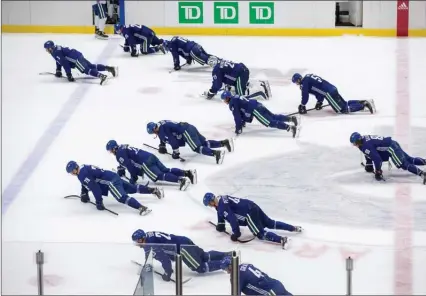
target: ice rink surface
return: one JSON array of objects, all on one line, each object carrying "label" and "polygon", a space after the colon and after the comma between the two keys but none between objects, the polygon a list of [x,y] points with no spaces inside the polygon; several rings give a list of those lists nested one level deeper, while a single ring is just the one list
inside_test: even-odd
[{"label": "ice rink surface", "polygon": [[[157,147],[159,141],[146,133],[146,122],[166,119],[193,123],[207,138],[220,140],[232,136],[234,131],[232,113],[218,98],[209,101],[198,96],[211,85],[211,68],[195,64],[176,73],[167,72],[173,67],[171,54],[132,57],[120,48],[121,39],[102,41],[84,35],[4,34],[2,38],[2,180],[3,187],[2,266],[2,293],[7,294],[36,293],[34,253],[39,250],[45,251],[45,294],[132,294],[138,279],[137,268],[130,260],[142,261],[145,255],[131,243],[131,234],[138,228],[188,236],[205,250],[240,250],[242,261],[251,263],[283,283],[292,294],[344,294],[346,290],[345,257],[354,257],[353,294],[425,294],[426,234],[426,188],[418,177],[394,168],[385,171],[386,182],[378,182],[360,166],[360,153],[348,143],[351,132],[394,136],[408,154],[426,157],[426,106],[423,87],[426,81],[426,39],[406,39],[355,37],[311,38],[233,37],[189,37],[202,45],[208,53],[246,64],[253,78],[269,79],[274,98],[264,103],[274,113],[295,113],[300,102],[300,89],[289,81],[295,71],[317,74],[336,85],[345,99],[375,99],[377,114],[336,115],[330,110],[314,111],[303,117],[300,137],[296,141],[286,132],[262,127],[256,122],[248,126],[236,141],[235,152],[226,154],[223,165],[216,165],[213,158],[196,155],[188,147],[181,149],[181,156],[188,159],[185,163],[175,162],[168,156],[159,156],[166,166],[198,170],[198,184],[181,193],[175,186],[165,185],[165,199],[139,195],[137,199],[154,210],[150,215],[143,217],[110,197],[104,198],[105,206],[120,214],[115,216],[74,200],[64,200],[64,196],[81,192],[78,180],[64,172],[68,160],[109,169],[117,167],[116,159],[104,149],[108,140],[143,148],[143,142]],[[235,244],[225,235],[217,232],[207,221],[216,219],[215,212],[203,206],[201,197],[208,191],[253,199],[272,218],[305,228],[304,234],[291,234],[292,244],[287,252],[267,242],[255,241],[245,244]],[[101,87],[97,80],[79,79],[74,83],[51,76],[39,76],[38,72],[55,71],[55,61],[43,50],[43,43],[50,39],[60,45],[77,48],[88,60],[120,67],[120,75]],[[198,276],[184,266],[184,278],[193,277],[183,288],[184,294],[230,294],[229,276],[222,272]],[[155,277],[155,294],[174,294],[174,285]],[[312,96],[307,108],[314,107],[315,100]],[[251,235],[245,228],[242,236]]]}]

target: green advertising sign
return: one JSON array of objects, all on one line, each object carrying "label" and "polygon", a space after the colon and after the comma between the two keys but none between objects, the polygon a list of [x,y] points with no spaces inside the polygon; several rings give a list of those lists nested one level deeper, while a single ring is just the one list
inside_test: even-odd
[{"label": "green advertising sign", "polygon": [[238,2],[214,2],[214,23],[217,24],[238,24],[239,20]]},{"label": "green advertising sign", "polygon": [[202,24],[203,22],[203,3],[202,1],[180,2],[179,0],[178,4],[179,18],[179,24]]},{"label": "green advertising sign", "polygon": [[274,24],[274,2],[250,2],[249,5],[249,23],[252,24]]}]

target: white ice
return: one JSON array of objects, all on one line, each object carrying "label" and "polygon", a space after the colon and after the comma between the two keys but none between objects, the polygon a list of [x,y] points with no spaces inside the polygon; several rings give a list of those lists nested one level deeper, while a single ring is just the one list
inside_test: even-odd
[{"label": "white ice", "polygon": [[[304,73],[316,73],[335,84],[346,99],[374,99],[379,113],[373,116],[367,114],[340,116],[326,110],[311,113],[303,118],[300,139],[294,140],[285,131],[268,130],[255,122],[236,140],[236,152],[226,155],[223,165],[217,166],[212,158],[197,156],[187,148],[181,149],[181,156],[188,159],[185,163],[176,162],[167,156],[159,156],[167,166],[198,170],[199,182],[183,193],[173,186],[165,186],[166,198],[162,201],[150,196],[138,196],[139,200],[154,210],[150,215],[143,217],[110,197],[105,198],[105,206],[119,213],[117,217],[75,200],[65,200],[63,196],[79,193],[80,186],[76,178],[65,173],[65,166],[69,159],[110,169],[117,166],[114,158],[104,148],[110,138],[142,148],[143,142],[155,146],[159,141],[146,133],[146,122],[167,119],[193,123],[207,138],[222,139],[233,135],[233,119],[228,107],[217,99],[208,101],[198,96],[210,87],[211,79],[209,68],[197,65],[169,74],[172,64],[171,55],[142,56],[133,59],[118,46],[121,40],[99,41],[90,36],[34,34],[23,35],[3,34],[2,39],[2,181],[3,191],[19,171],[23,172],[20,192],[2,219],[2,291],[6,294],[36,294],[34,253],[39,249],[46,253],[45,276],[45,294],[132,294],[138,279],[137,269],[130,260],[143,261],[143,253],[131,243],[131,233],[139,228],[187,236],[206,250],[240,250],[243,261],[252,263],[283,283],[294,294],[346,294],[345,258],[351,254],[355,259],[353,294],[394,294],[399,286],[395,259],[409,253],[412,273],[408,279],[412,294],[425,294],[426,232],[416,223],[407,231],[412,239],[406,250],[395,250],[395,232],[391,229],[376,227],[349,227],[343,224],[309,223],[306,211],[297,208],[297,204],[310,200],[309,210],[336,206],[310,192],[296,197],[287,195],[287,187],[292,185],[280,179],[282,197],[268,198],[268,186],[262,186],[264,172],[252,172],[254,178],[243,180],[246,193],[259,187],[266,197],[256,194],[251,197],[273,218],[304,227],[306,233],[293,235],[291,249],[284,251],[275,245],[259,241],[242,244],[232,243],[227,236],[216,232],[207,222],[215,219],[215,213],[202,205],[203,194],[214,189],[217,194],[235,193],[217,190],[222,184],[213,176],[232,181],[243,165],[262,163],[262,159],[298,152],[302,144],[315,144],[331,148],[347,148],[354,166],[349,170],[339,170],[339,163],[320,163],[321,156],[313,153],[298,165],[298,175],[307,176],[316,172],[303,169],[309,163],[328,169],[331,189],[341,191],[343,203],[345,192],[352,191],[365,195],[365,205],[383,200],[394,201],[400,182],[407,181],[411,197],[408,203],[413,217],[426,214],[416,211],[416,205],[424,209],[426,190],[418,178],[393,169],[391,174],[404,176],[403,181],[380,184],[372,181],[359,165],[359,153],[349,145],[349,135],[354,131],[369,133],[378,125],[394,127],[400,115],[396,107],[398,79],[409,79],[409,115],[400,117],[412,128],[426,128],[426,106],[423,87],[426,80],[426,39],[407,39],[352,37],[314,38],[230,37],[189,37],[201,44],[208,52],[227,59],[244,62],[250,69],[277,69],[285,75],[270,78],[274,98],[264,103],[273,113],[295,112],[300,101],[300,90],[289,82],[293,69],[299,69]],[[83,52],[88,60],[94,62],[107,45],[113,48],[108,57],[99,62],[119,66],[120,76],[99,87],[97,80],[78,80],[75,84],[50,76],[39,76],[38,72],[55,71],[55,62],[43,49],[43,43],[50,39],[59,44],[75,48]],[[230,294],[229,276],[221,272],[198,276],[184,266],[184,277],[193,277],[192,281],[184,286],[184,294]],[[67,102],[75,103],[80,100],[77,108],[58,135],[44,135],[54,142],[44,149],[46,142],[41,144],[38,154],[41,158],[34,171],[25,170],[25,162],[39,140]],[[156,294],[173,294],[174,285],[155,278]],[[350,174],[357,182],[340,184],[332,179]],[[398,64],[396,53],[401,52],[409,60],[409,69]],[[382,218],[368,217],[375,223]],[[315,101],[312,97],[308,107],[313,107]],[[267,74],[253,73],[262,79]]]}]

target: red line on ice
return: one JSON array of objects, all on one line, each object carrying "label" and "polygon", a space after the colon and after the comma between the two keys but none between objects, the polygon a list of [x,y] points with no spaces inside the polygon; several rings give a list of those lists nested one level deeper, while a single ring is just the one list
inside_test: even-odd
[{"label": "red line on ice", "polygon": [[[411,189],[409,184],[397,184],[394,202],[394,277],[394,295],[412,295],[413,280],[412,271],[412,235],[413,233],[412,224],[413,226]],[[409,151],[410,145],[410,130],[411,128],[410,119],[409,66],[409,40],[405,39],[397,39],[396,62],[396,100],[395,123],[394,134],[395,140],[399,142],[404,150]]]}]

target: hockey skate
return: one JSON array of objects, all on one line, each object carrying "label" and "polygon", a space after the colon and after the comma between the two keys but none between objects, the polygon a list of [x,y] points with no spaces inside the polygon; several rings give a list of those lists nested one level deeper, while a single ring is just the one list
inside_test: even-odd
[{"label": "hockey skate", "polygon": [[423,180],[423,184],[426,185],[426,175],[424,171],[422,174]]},{"label": "hockey skate", "polygon": [[290,122],[292,122],[296,127],[300,125],[301,121],[301,119],[300,115],[293,115],[295,116],[290,116]]},{"label": "hockey skate", "polygon": [[180,189],[181,191],[185,191],[189,185],[191,181],[190,180],[188,177],[184,177],[180,179]]},{"label": "hockey skate", "polygon": [[164,197],[164,190],[162,188],[156,187],[157,188],[153,188],[153,190],[152,194],[156,196],[159,200],[160,199]]},{"label": "hockey skate", "polygon": [[281,239],[281,243],[282,249],[287,250],[289,245],[290,239],[287,237],[282,237]]},{"label": "hockey skate", "polygon": [[298,127],[291,125],[288,130],[289,131],[292,133],[292,137],[294,138],[298,137],[299,133],[299,129],[300,130]]},{"label": "hockey skate", "polygon": [[374,100],[366,100],[361,102],[363,103],[363,104],[365,108],[367,108],[371,114],[377,113],[376,112],[376,110]]},{"label": "hockey skate", "polygon": [[190,180],[192,185],[193,184],[197,184],[197,171],[195,170],[189,170],[185,171],[185,177],[188,177]]},{"label": "hockey skate", "polygon": [[224,159],[225,153],[225,151],[223,150],[216,150],[215,152],[214,150],[214,155],[216,159],[216,163],[218,164],[222,164]]},{"label": "hockey skate", "polygon": [[140,212],[139,212],[141,216],[144,216],[150,213],[152,210],[144,206],[141,206],[139,209]]},{"label": "hockey skate", "polygon": [[96,30],[95,33],[95,37],[98,39],[104,40],[108,40],[109,37],[103,32],[99,30]]},{"label": "hockey skate", "polygon": [[156,47],[157,49],[157,50],[161,51],[163,54],[166,54],[166,51],[163,45],[164,44],[161,44]]},{"label": "hockey skate", "polygon": [[292,232],[296,232],[301,233],[303,230],[304,229],[300,226],[295,226],[295,230]]},{"label": "hockey skate", "polygon": [[221,143],[228,151],[229,152],[233,152],[234,150],[234,142],[233,138],[229,138],[231,139],[228,139],[221,141]]},{"label": "hockey skate", "polygon": [[118,75],[118,67],[108,66],[106,66],[106,71],[107,71],[113,75],[113,77],[117,77]]},{"label": "hockey skate", "polygon": [[273,97],[272,96],[270,85],[268,81],[261,80],[260,83],[260,84],[263,88],[268,100]]}]

